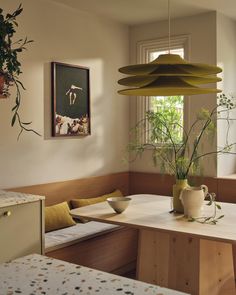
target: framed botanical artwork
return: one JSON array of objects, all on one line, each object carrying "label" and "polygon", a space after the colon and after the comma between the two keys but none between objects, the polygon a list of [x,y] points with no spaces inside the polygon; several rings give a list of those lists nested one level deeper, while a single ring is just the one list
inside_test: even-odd
[{"label": "framed botanical artwork", "polygon": [[53,110],[52,119],[52,135],[57,137],[66,136],[83,136],[91,134],[90,125],[90,95],[89,72],[89,68],[78,66],[55,62],[51,62],[52,78],[52,112]]}]

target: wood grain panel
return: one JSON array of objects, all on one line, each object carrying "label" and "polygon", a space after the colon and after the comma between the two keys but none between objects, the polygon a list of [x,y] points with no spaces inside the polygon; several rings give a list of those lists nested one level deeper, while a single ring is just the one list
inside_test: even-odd
[{"label": "wood grain panel", "polygon": [[[172,196],[172,187],[175,182],[174,176],[164,174],[152,173],[130,172],[130,194],[138,194],[142,193],[151,194],[155,194],[167,196]],[[209,192],[213,192],[217,193],[217,179],[212,177],[190,177],[189,183],[193,186],[198,186],[204,184],[208,186]],[[236,179],[235,182],[236,185]]]},{"label": "wood grain panel", "polygon": [[59,259],[65,261],[97,269],[108,272],[114,272],[112,273],[122,274],[122,272],[126,272],[134,269],[135,264],[137,256],[138,234],[138,230],[127,228],[123,228],[91,239],[84,241],[78,243],[70,246],[46,253],[47,256]]},{"label": "wood grain panel", "polygon": [[219,200],[225,202],[236,203],[236,179],[217,178],[218,186],[218,190]]},{"label": "wood grain panel", "polygon": [[190,177],[189,184],[192,186],[199,186],[203,184],[205,184],[207,186],[210,193],[214,192],[216,194],[217,200],[218,198],[218,187],[217,178],[211,177],[203,177],[199,176],[197,177]]},{"label": "wood grain panel", "polygon": [[149,194],[156,194],[168,196],[172,195],[172,187],[175,182],[175,180],[173,176],[155,173],[130,172],[130,194],[140,194],[144,193]]},{"label": "wood grain panel", "polygon": [[183,290],[187,293],[197,295],[199,290],[198,281],[199,283],[199,239],[194,237],[183,236],[176,234],[171,234],[169,239],[170,243],[169,264],[169,275],[168,280],[170,288],[178,290]]},{"label": "wood grain panel", "polygon": [[177,234],[164,233],[147,230],[141,230],[141,241],[138,254],[138,279],[142,280],[142,281],[155,284],[191,294],[198,295],[199,286],[198,288],[199,281],[199,239],[195,238],[190,238],[186,236],[182,236]]},{"label": "wood grain panel", "polygon": [[[168,233],[162,233],[154,231],[145,230],[141,230],[141,240],[138,257],[138,279],[149,283],[153,283],[165,287],[195,295],[224,295],[222,294],[232,295],[236,295],[232,257],[232,248],[231,244],[213,241],[199,239],[196,237],[183,236],[178,234]],[[162,273],[160,270],[164,270]]]},{"label": "wood grain panel", "polygon": [[15,188],[9,189],[14,191],[28,193],[33,194],[42,195],[46,197],[45,203],[47,207],[48,206],[59,203],[64,201],[68,201],[73,198],[81,197],[82,198],[95,197],[103,194],[112,192],[116,189],[120,189],[124,195],[129,195],[129,172],[121,172],[121,173],[109,174],[109,175],[79,179],[60,182],[49,183],[37,185],[22,187]]},{"label": "wood grain panel", "polygon": [[138,249],[137,270],[137,279],[151,284],[156,284],[155,260],[156,252],[156,247],[154,246],[155,242],[155,234],[153,231],[145,230],[139,230],[139,240]]},{"label": "wood grain panel", "polygon": [[169,248],[169,235],[165,233],[156,232],[149,230],[140,230],[138,250],[137,267],[137,277],[138,279],[152,284],[156,284],[160,286],[167,286],[168,284]]},{"label": "wood grain panel", "polygon": [[232,257],[232,246],[231,244],[205,240],[200,240],[200,271],[199,269],[200,276],[200,281],[199,288],[200,286],[199,295],[212,294],[220,294],[235,295],[236,293],[234,275],[234,271]]}]

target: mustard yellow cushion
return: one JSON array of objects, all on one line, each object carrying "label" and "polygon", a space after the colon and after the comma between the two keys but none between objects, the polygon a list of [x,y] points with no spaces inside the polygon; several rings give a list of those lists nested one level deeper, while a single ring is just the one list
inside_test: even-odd
[{"label": "mustard yellow cushion", "polygon": [[69,207],[66,201],[52,206],[46,207],[45,208],[45,232],[47,232],[67,227],[71,226],[76,224],[69,213]]},{"label": "mustard yellow cushion", "polygon": [[106,201],[108,197],[121,197],[123,196],[120,190],[115,190],[114,192],[97,197],[93,198],[79,199],[73,199],[71,200],[71,204],[72,208],[77,208],[94,204]]}]

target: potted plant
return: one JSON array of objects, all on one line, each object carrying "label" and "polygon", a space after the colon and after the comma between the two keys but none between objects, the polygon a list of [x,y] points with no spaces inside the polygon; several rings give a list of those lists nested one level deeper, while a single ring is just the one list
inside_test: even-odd
[{"label": "potted plant", "polygon": [[6,98],[10,96],[10,88],[15,86],[16,90],[15,106],[12,109],[13,115],[11,123],[12,127],[17,122],[21,128],[18,136],[19,137],[23,131],[29,131],[33,132],[39,136],[40,134],[34,130],[28,127],[32,122],[23,122],[20,117],[19,113],[19,109],[21,104],[21,89],[25,90],[24,86],[19,79],[19,75],[21,74],[21,64],[18,59],[18,54],[25,50],[27,45],[33,41],[26,38],[17,40],[14,40],[15,29],[18,25],[16,21],[17,16],[20,15],[23,9],[21,5],[12,13],[8,13],[5,17],[1,8],[0,9],[0,98]]},{"label": "potted plant", "polygon": [[[128,151],[135,154],[135,158],[142,155],[145,150],[151,150],[154,164],[160,166],[162,172],[166,172],[174,175],[176,179],[176,183],[173,187],[173,207],[176,212],[183,213],[183,207],[179,197],[181,190],[188,186],[188,179],[190,175],[200,174],[201,170],[201,160],[209,155],[216,154],[235,153],[230,150],[236,143],[228,144],[228,136],[229,130],[226,130],[226,141],[225,146],[209,152],[204,152],[201,147],[202,144],[206,139],[213,138],[215,134],[216,124],[216,120],[234,120],[229,117],[229,112],[236,107],[233,98],[229,98],[225,95],[221,94],[218,99],[217,106],[212,110],[203,109],[198,113],[195,121],[193,122],[188,131],[181,125],[181,121],[178,112],[174,111],[170,108],[164,109],[160,107],[156,112],[148,111],[145,118],[137,123],[134,129],[133,127],[131,134],[134,136],[128,146]],[[179,130],[183,131],[183,136],[179,137]],[[146,141],[142,142],[142,137],[146,137]],[[210,203],[211,205],[214,201],[213,199]],[[230,128],[230,123],[227,127]]]}]

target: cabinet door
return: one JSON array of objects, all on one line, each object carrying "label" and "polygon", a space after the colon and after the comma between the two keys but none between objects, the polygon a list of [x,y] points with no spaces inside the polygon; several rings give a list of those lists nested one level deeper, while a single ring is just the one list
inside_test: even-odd
[{"label": "cabinet door", "polygon": [[11,206],[3,208],[0,208],[0,263],[7,261],[26,255],[34,253],[42,254],[42,210],[41,201],[36,202],[28,203]]}]

